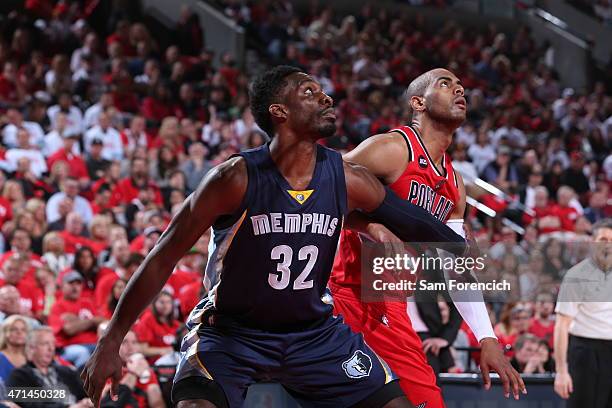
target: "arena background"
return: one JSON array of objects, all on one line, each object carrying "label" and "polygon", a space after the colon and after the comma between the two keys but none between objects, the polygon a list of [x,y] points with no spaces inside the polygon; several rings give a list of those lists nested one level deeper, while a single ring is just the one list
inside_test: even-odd
[{"label": "arena background", "polygon": [[[239,150],[260,145],[267,140],[248,110],[247,89],[250,78],[267,67],[278,63],[300,66],[317,78],[336,103],[339,132],[323,144],[346,152],[368,137],[407,122],[400,96],[410,81],[422,72],[435,67],[448,67],[463,81],[469,105],[467,122],[457,131],[451,150],[454,165],[465,180],[470,205],[467,218],[481,246],[497,253],[492,269],[497,276],[517,281],[516,292],[487,298],[496,332],[510,359],[521,336],[542,346],[523,359],[540,359],[538,372],[524,376],[530,392],[518,402],[505,400],[499,387],[484,393],[477,372],[477,342],[464,324],[454,343],[455,366],[439,377],[449,407],[563,407],[552,388],[554,371],[550,352],[553,315],[548,316],[536,298],[545,291],[554,299],[564,272],[576,262],[572,244],[588,241],[592,223],[610,216],[612,104],[612,9],[608,0],[539,1],[485,0],[441,0],[367,1],[123,0],[7,0],[0,2],[0,121],[2,141],[0,148],[0,266],[2,273],[0,296],[0,354],[22,353],[24,346],[9,334],[16,315],[27,316],[28,325],[50,324],[56,334],[57,362],[70,366],[86,360],[91,349],[78,347],[76,356],[65,354],[68,346],[94,343],[96,327],[110,317],[126,281],[153,245],[180,204],[208,170]],[[182,321],[204,291],[200,280],[208,251],[206,236],[179,263],[165,290],[171,308],[160,302],[135,325],[136,335],[167,400],[174,368],[173,345]],[[92,321],[87,337],[64,336],[59,319],[66,276],[75,270],[85,280],[78,304],[91,312],[77,318]],[[277,385],[265,384],[251,388],[248,407],[293,407],[291,400]],[[2,384],[10,377],[10,368],[0,356]]]}]

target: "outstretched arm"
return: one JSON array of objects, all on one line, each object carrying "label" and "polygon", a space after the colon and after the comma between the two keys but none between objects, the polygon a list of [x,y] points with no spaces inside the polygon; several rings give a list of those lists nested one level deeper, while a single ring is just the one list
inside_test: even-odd
[{"label": "outstretched arm", "polygon": [[369,215],[373,220],[385,224],[392,232],[405,241],[438,242],[451,242],[461,244],[457,249],[462,252],[465,248],[465,240],[446,226],[440,222],[424,209],[401,199],[389,189],[385,189],[379,181],[364,167],[345,162],[344,164],[349,210],[359,210]]},{"label": "outstretched arm", "polygon": [[209,172],[196,191],[186,199],[183,205],[157,243],[130,280],[119,302],[106,332],[99,341],[95,351],[83,372],[84,388],[96,406],[107,378],[112,377],[111,395],[115,395],[116,387],[121,376],[121,363],[117,354],[121,343],[128,330],[143,310],[159,292],[171,274],[175,265],[184,254],[214,222],[219,216],[233,213],[238,210],[245,193],[248,180],[246,166],[242,158],[232,158]]}]

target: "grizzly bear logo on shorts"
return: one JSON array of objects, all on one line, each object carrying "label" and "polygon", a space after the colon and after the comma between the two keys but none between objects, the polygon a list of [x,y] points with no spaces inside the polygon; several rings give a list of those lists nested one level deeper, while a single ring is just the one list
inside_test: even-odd
[{"label": "grizzly bear logo on shorts", "polygon": [[356,350],[350,359],[342,363],[342,367],[348,377],[357,379],[369,376],[372,366],[371,358],[360,350]]}]

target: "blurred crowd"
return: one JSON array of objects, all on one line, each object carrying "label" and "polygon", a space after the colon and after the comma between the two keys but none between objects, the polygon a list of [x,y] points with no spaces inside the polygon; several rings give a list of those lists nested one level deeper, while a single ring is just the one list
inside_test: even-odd
[{"label": "blurred crowd", "polygon": [[[209,169],[240,150],[260,145],[267,140],[248,109],[248,81],[256,67],[240,68],[231,54],[217,55],[205,47],[205,33],[196,16],[185,7],[169,36],[157,35],[148,24],[117,14],[109,15],[107,28],[93,27],[97,2],[61,0],[26,0],[24,9],[1,16],[0,25],[0,321],[0,380],[15,385],[37,367],[83,366],[93,348],[101,326],[111,315],[126,284],[182,202]],[[517,280],[517,297],[492,299],[491,316],[516,365],[540,372],[551,364],[532,361],[550,347],[555,284],[573,260],[564,243],[588,239],[591,223],[610,216],[612,100],[603,82],[581,91],[562,86],[555,70],[554,52],[548,44],[538,45],[527,28],[519,26],[514,33],[501,32],[492,24],[483,29],[467,29],[450,21],[441,26],[428,25],[426,20],[366,5],[355,16],[338,16],[315,2],[302,13],[286,0],[254,2],[226,0],[214,2],[229,16],[245,27],[250,49],[258,55],[261,67],[281,63],[301,66],[317,78],[338,107],[338,134],[324,143],[346,152],[372,134],[384,132],[408,120],[401,98],[404,88],[420,73],[438,66],[449,67],[463,82],[469,103],[468,121],[458,130],[451,150],[456,168],[463,174],[469,194],[497,212],[494,219],[474,210],[469,216],[479,241],[497,252],[498,274]],[[165,288],[135,326],[126,355],[126,376],[138,374],[135,387],[141,387],[152,405],[160,403],[157,393],[162,375],[151,366],[173,366],[182,321],[203,293],[201,279],[208,251],[208,236],[204,236],[177,266]],[[466,326],[457,337],[458,347],[473,344]],[[481,189],[479,178],[502,191],[502,195]],[[470,365],[457,363],[455,370],[470,370]],[[74,404],[81,404],[81,395],[74,394]]]}]

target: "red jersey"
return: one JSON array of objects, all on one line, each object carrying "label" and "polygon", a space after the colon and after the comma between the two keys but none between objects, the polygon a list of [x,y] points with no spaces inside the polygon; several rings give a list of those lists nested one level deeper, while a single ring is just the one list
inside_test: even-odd
[{"label": "red jersey", "polygon": [[[147,310],[135,325],[134,330],[140,342],[147,343],[149,347],[172,347],[176,339],[176,332],[180,326],[180,322],[178,320],[174,320],[172,325],[158,322],[151,310]],[[148,357],[149,363],[153,364],[154,362],[159,356]]]},{"label": "red jersey", "polygon": [[[404,171],[400,176],[390,187],[398,196],[429,211],[433,216],[442,222],[447,221],[460,200],[460,196],[457,177],[452,166],[451,159],[444,154],[442,160],[442,168],[438,169],[431,158],[419,134],[412,127],[404,126],[390,131],[399,133],[404,137],[408,151],[409,161]],[[358,233],[347,229],[342,229],[340,241],[331,276],[331,280],[334,284],[357,286],[361,286],[361,239]]]},{"label": "red jersey", "polygon": [[543,325],[537,318],[532,318],[530,325],[527,332],[533,334],[539,338],[547,341],[551,350],[554,346],[554,341],[553,343],[554,335],[554,328],[555,324],[554,320],[550,320],[548,325]]},{"label": "red jersey", "polygon": [[49,324],[53,330],[56,338],[58,347],[63,347],[75,344],[95,344],[97,341],[97,335],[95,329],[87,330],[72,336],[66,335],[63,330],[64,320],[66,314],[72,314],[81,319],[90,319],[97,315],[96,310],[91,299],[82,297],[75,301],[70,301],[63,298],[57,299],[51,309],[49,317]]}]

